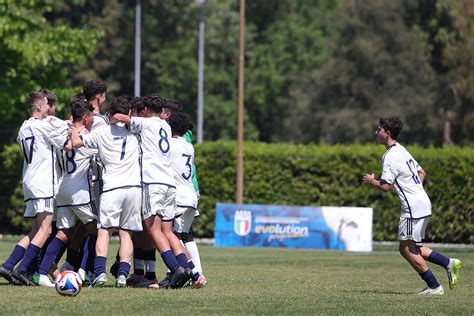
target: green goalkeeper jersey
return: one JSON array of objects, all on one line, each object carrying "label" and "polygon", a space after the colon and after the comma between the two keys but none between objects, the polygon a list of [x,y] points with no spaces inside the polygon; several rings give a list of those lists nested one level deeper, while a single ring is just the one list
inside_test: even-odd
[{"label": "green goalkeeper jersey", "polygon": [[[195,190],[199,193],[199,187],[196,172],[196,168],[195,164],[193,164],[192,169],[192,179],[194,186]],[[190,130],[188,130],[183,136],[187,142],[192,144],[192,131]]]}]

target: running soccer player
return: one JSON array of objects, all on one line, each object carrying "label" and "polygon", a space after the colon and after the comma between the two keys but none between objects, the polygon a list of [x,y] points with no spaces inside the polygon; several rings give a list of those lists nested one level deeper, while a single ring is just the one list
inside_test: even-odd
[{"label": "running soccer player", "polygon": [[[101,286],[107,282],[106,265],[109,241],[114,228],[119,228],[120,246],[120,262],[115,284],[116,287],[125,287],[130,268],[130,263],[133,253],[132,232],[142,231],[141,212],[141,192],[139,154],[139,141],[137,135],[132,134],[123,123],[102,126],[80,137],[78,129],[73,129],[71,135],[72,145],[77,148],[82,147],[98,150],[98,155],[104,166],[103,179],[104,183],[98,218],[98,235],[96,245],[96,257],[94,263],[94,270],[96,277],[91,286]],[[110,111],[112,115],[118,113],[126,115],[130,114],[130,105],[126,97],[118,97],[112,101]]]},{"label": "running soccer player", "polygon": [[[57,211],[57,226],[58,230],[48,247],[39,267],[38,285],[49,287],[54,287],[54,283],[48,278],[47,274],[60,254],[63,252],[71,238],[72,230],[78,219],[85,225],[88,235],[86,238],[86,244],[83,261],[84,261],[84,267],[82,274],[85,274],[86,265],[89,264],[89,270],[92,270],[92,266],[95,255],[95,243],[97,236],[96,216],[93,212],[90,202],[90,191],[89,178],[90,160],[96,153],[96,151],[84,148],[74,149],[67,145],[66,150],[62,150],[62,162],[64,176],[59,187],[58,193],[56,197]],[[81,134],[86,134],[91,127],[94,120],[94,115],[92,107],[85,99],[72,99],[70,106],[73,120],[72,127],[78,129]],[[86,276],[82,275],[80,277],[84,280]]]},{"label": "running soccer player", "polygon": [[401,212],[398,235],[399,242],[399,250],[401,254],[426,283],[427,287],[418,294],[423,295],[444,295],[444,290],[428,266],[427,261],[437,264],[445,268],[448,274],[449,288],[454,290],[459,280],[461,263],[459,259],[449,258],[421,244],[431,215],[431,202],[423,187],[423,183],[426,173],[408,151],[397,141],[403,126],[402,121],[397,117],[380,118],[379,125],[375,133],[379,143],[384,145],[388,149],[382,157],[382,174],[380,180],[376,180],[373,173],[364,175],[363,181],[369,185],[385,192],[390,190],[394,185],[401,202]]},{"label": "running soccer player", "polygon": [[142,117],[130,117],[126,115],[115,115],[111,117],[111,122],[118,121],[129,125],[132,132],[140,135],[142,155],[142,179],[143,201],[143,217],[146,230],[156,247],[159,251],[164,262],[170,271],[170,288],[182,287],[191,276],[184,269],[189,268],[183,245],[172,232],[172,225],[175,214],[176,196],[176,187],[170,159],[170,145],[171,130],[167,122],[159,117],[163,106],[161,97],[157,95],[147,95],[143,100],[145,107]]},{"label": "running soccer player", "polygon": [[[54,209],[54,199],[57,188],[57,179],[55,174],[56,152],[53,146],[59,146],[65,142],[64,131],[59,130],[45,120],[49,107],[45,95],[40,92],[30,92],[25,99],[30,111],[31,117],[22,124],[18,134],[17,141],[20,145],[24,154],[23,175],[23,190],[26,206],[24,217],[30,219],[31,227],[30,233],[21,239],[6,262],[0,267],[0,274],[11,283],[22,285],[36,285],[32,280],[32,274],[37,265],[37,256],[51,233],[51,226]],[[17,269],[13,271],[14,266],[21,260]]]},{"label": "running soccer player", "polygon": [[[195,187],[192,180],[192,173],[194,162],[194,149],[191,143],[184,139],[183,135],[192,129],[192,124],[188,116],[181,112],[175,112],[167,119],[172,131],[171,148],[171,160],[175,178],[177,191],[176,198],[176,211],[174,223],[174,233],[181,239],[181,233],[189,233],[193,221],[197,211],[198,197]],[[207,282],[206,278],[196,270],[192,260],[189,260],[190,267],[193,271],[193,275],[192,279],[194,283],[194,288],[200,288],[205,286]]]}]

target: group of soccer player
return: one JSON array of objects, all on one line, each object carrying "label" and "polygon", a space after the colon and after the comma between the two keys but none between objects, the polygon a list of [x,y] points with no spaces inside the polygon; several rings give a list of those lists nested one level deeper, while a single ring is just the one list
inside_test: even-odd
[{"label": "group of soccer player", "polygon": [[[24,154],[23,189],[26,206],[23,217],[31,219],[31,231],[19,241],[8,258],[0,267],[0,275],[14,285],[54,287],[54,279],[59,272],[57,264],[67,250],[66,259],[60,270],[72,270],[78,272],[83,282],[93,287],[107,285],[106,267],[109,243],[114,231],[118,231],[120,247],[110,271],[115,278],[115,287],[165,288],[204,287],[207,281],[203,274],[198,250],[191,233],[191,223],[197,214],[199,193],[194,164],[194,149],[191,143],[192,124],[188,116],[182,112],[183,105],[177,100],[161,98],[157,93],[141,97],[120,96],[111,101],[107,116],[99,114],[106,97],[107,85],[99,80],[91,80],[84,85],[83,91],[70,99],[70,117],[67,121],[55,117],[56,95],[47,89],[27,94],[26,102],[32,115],[20,128],[17,140]],[[157,249],[168,271],[163,280],[158,281],[155,274]],[[132,260],[134,265],[134,272],[129,277]]]}]

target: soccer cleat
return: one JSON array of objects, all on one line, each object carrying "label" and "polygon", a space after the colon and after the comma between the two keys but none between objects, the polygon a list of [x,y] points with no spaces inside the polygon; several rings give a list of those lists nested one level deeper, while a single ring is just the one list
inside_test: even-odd
[{"label": "soccer cleat", "polygon": [[32,277],[32,275],[28,272],[23,272],[21,273],[16,270],[14,270],[12,274],[13,278],[17,280],[18,282],[17,286],[18,285],[31,286],[36,286],[37,284],[33,282]]},{"label": "soccer cleat", "polygon": [[91,287],[100,287],[106,284],[107,282],[107,277],[105,273],[102,273],[94,279],[90,286]]},{"label": "soccer cleat", "polygon": [[47,275],[38,275],[38,278],[36,282],[39,286],[48,287],[55,287],[55,284],[52,282],[51,281]]},{"label": "soccer cleat", "polygon": [[170,284],[170,278],[169,280],[170,272],[167,272],[164,279],[158,282],[159,289],[160,288],[169,288]]},{"label": "soccer cleat", "polygon": [[143,286],[147,279],[142,275],[131,274],[127,280],[127,286],[132,287],[147,287],[147,285],[145,286]]},{"label": "soccer cleat", "polygon": [[196,289],[199,289],[205,287],[206,287],[207,282],[206,278],[202,275],[200,275],[197,281],[194,282],[194,286],[192,286]]},{"label": "soccer cleat", "polygon": [[437,288],[433,288],[433,289],[428,287],[423,290],[422,291],[417,294],[419,295],[442,295],[444,294],[444,290],[442,286],[440,284]]},{"label": "soccer cleat", "polygon": [[450,260],[450,264],[448,265],[447,272],[450,290],[453,290],[457,285],[460,277],[461,261],[461,260],[453,258],[451,259]]},{"label": "soccer cleat", "polygon": [[4,278],[11,284],[15,285],[19,285],[17,280],[13,277],[13,270],[9,270],[2,265],[0,267],[0,276]]},{"label": "soccer cleat", "polygon": [[127,286],[127,280],[125,275],[119,275],[116,279],[115,283],[115,287],[118,288],[123,288]]},{"label": "soccer cleat", "polygon": [[177,270],[173,273],[170,273],[169,280],[169,287],[173,289],[182,288],[188,279],[188,275],[183,267],[179,266]]},{"label": "soccer cleat", "polygon": [[115,277],[117,277],[118,272],[119,268],[119,262],[117,261],[115,261],[110,268],[109,272]]}]

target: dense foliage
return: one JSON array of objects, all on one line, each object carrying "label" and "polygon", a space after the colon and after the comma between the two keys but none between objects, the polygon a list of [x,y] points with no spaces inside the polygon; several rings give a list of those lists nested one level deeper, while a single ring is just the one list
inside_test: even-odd
[{"label": "dense foliage", "polygon": [[[373,171],[379,178],[381,171],[380,157],[384,151],[384,147],[371,145],[329,146],[247,143],[245,147],[245,176],[244,203],[288,205],[339,206],[366,206],[374,208],[374,240],[396,240],[400,202],[395,192],[384,193],[362,184],[362,175]],[[439,242],[474,243],[474,227],[471,220],[474,202],[474,148],[449,147],[445,149],[410,147],[408,148],[427,172],[425,187],[432,201],[433,207],[433,216],[427,235],[428,240]],[[196,146],[196,163],[201,192],[200,207],[201,214],[193,226],[197,236],[213,237],[215,206],[216,202],[235,203],[235,173],[236,146],[235,142],[207,142]],[[1,168],[7,172],[5,177],[0,178],[0,184],[8,196],[0,201],[7,212],[0,212],[0,231],[18,233],[25,231],[26,224],[22,217],[23,207],[20,176],[22,159],[18,145],[6,147],[0,155]]]},{"label": "dense foliage", "polygon": [[[474,138],[474,63],[474,47],[471,40],[474,29],[474,7],[471,0],[417,0],[413,1],[369,0],[272,0],[268,1],[246,1],[246,52],[245,131],[246,139],[268,142],[290,141],[296,143],[365,143],[371,141],[370,134],[373,120],[382,115],[399,115],[408,124],[405,130],[409,144],[434,145],[471,143]],[[119,94],[134,94],[134,63],[135,1],[102,0],[32,1],[6,1],[0,1],[0,23],[2,67],[1,95],[5,101],[0,106],[1,124],[13,129],[22,121],[25,111],[21,101],[27,91],[47,86],[57,92],[63,106],[74,89],[90,78],[101,78],[109,84],[110,98]],[[185,104],[185,110],[196,120],[199,1],[177,0],[163,1],[142,1],[142,94],[157,92],[164,96],[179,99]],[[234,139],[236,134],[237,85],[239,42],[239,2],[232,0],[206,1],[204,140]],[[5,137],[0,136],[0,142],[5,143]]]},{"label": "dense foliage", "polygon": [[[384,152],[384,146],[363,146],[359,145],[341,146],[310,146],[279,144],[268,145],[256,143],[248,143],[245,147],[244,203],[292,205],[339,206],[366,206],[374,208],[374,240],[396,240],[400,204],[398,196],[394,191],[386,194],[362,184],[362,177],[365,173],[374,172],[379,179],[381,171],[380,157]],[[474,202],[474,149],[453,147],[444,149],[410,147],[408,148],[427,172],[425,187],[432,201],[433,207],[433,215],[427,235],[428,240],[439,242],[454,242],[473,243],[473,225],[471,221]],[[236,144],[228,142],[216,142],[198,145],[196,158],[201,192],[200,208],[203,215],[197,219],[195,228],[200,235],[212,236],[214,222],[215,202],[235,203],[235,161]]]}]

